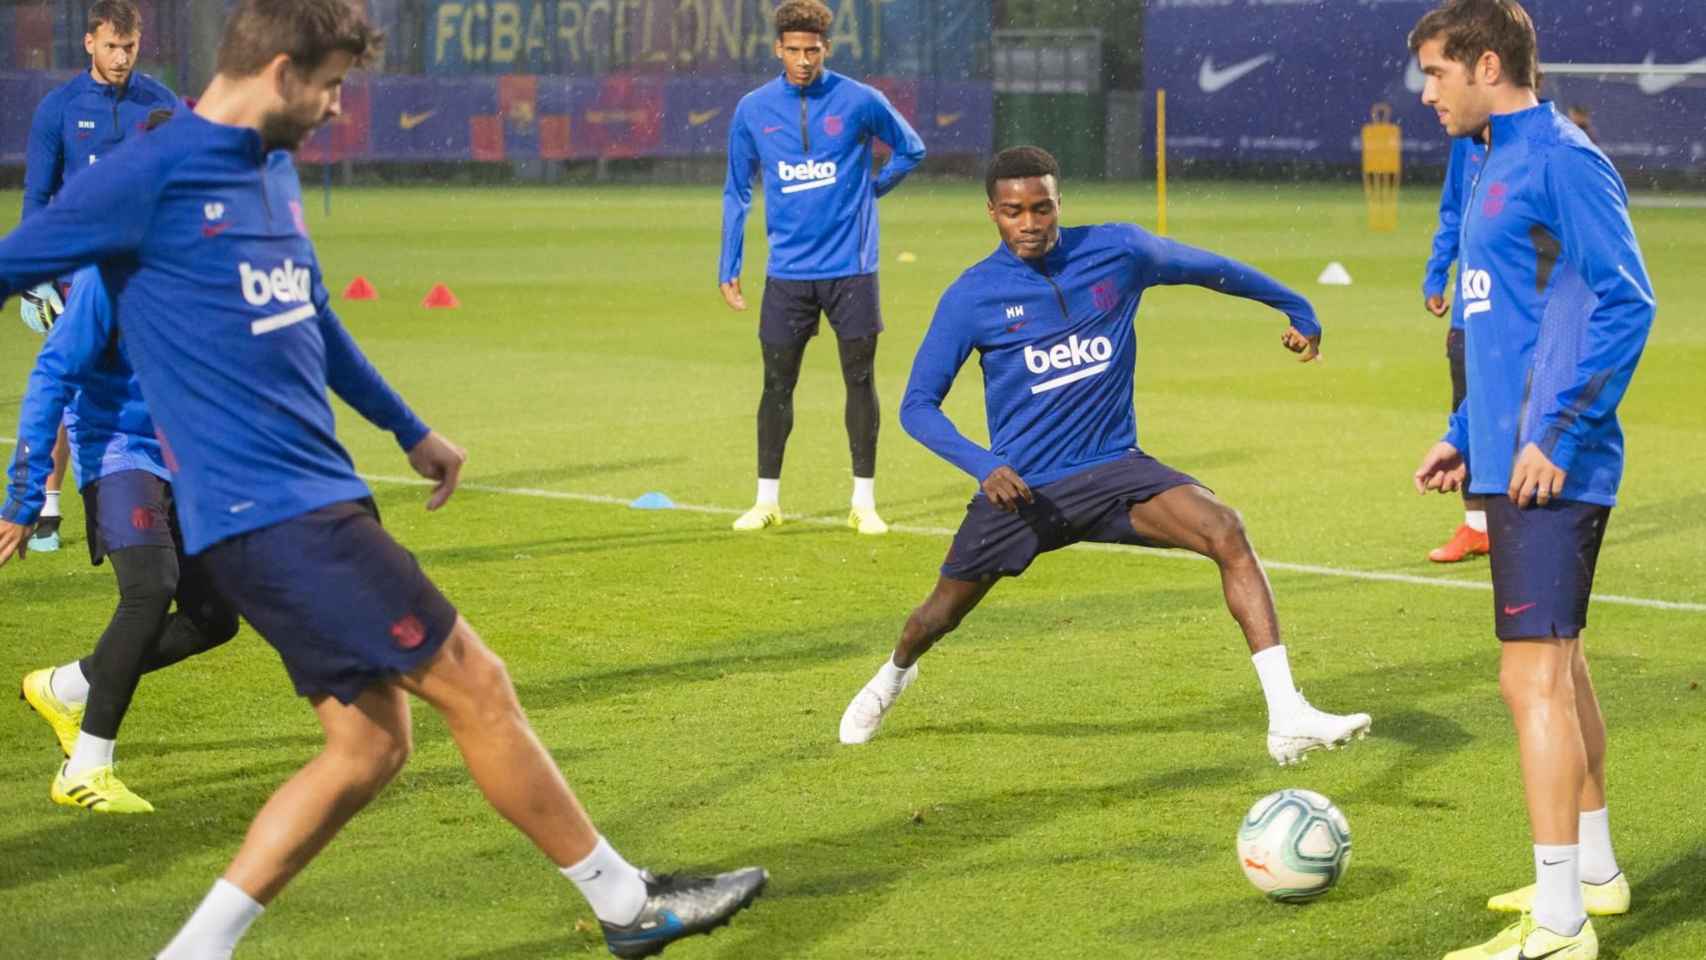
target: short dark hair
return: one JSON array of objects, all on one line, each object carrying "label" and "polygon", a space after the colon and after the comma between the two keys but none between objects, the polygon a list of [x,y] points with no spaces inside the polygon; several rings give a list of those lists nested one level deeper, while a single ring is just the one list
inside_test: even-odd
[{"label": "short dark hair", "polygon": [[1008,148],[999,152],[992,160],[987,168],[985,180],[987,198],[994,199],[995,186],[998,180],[1051,176],[1059,183],[1060,171],[1059,164],[1049,152],[1040,147],[1027,145]]},{"label": "short dark hair", "polygon": [[1417,53],[1424,42],[1443,37],[1444,56],[1472,69],[1485,52],[1490,51],[1499,56],[1505,76],[1518,87],[1535,88],[1539,85],[1538,42],[1533,20],[1517,0],[1447,0],[1442,5],[1424,15],[1409,34],[1409,45],[1412,53]]},{"label": "short dark hair", "polygon": [[833,21],[833,12],[820,0],[786,0],[775,9],[773,16],[776,33],[779,39],[784,33],[795,32],[813,33],[823,37],[828,37]]},{"label": "short dark hair", "polygon": [[141,25],[141,16],[138,8],[132,0],[97,0],[89,8],[86,20],[86,33],[94,34],[102,24],[110,25],[114,34],[121,36],[129,36],[139,32]]},{"label": "short dark hair", "polygon": [[350,0],[244,0],[228,16],[216,60],[216,72],[233,77],[248,77],[260,72],[280,54],[286,54],[295,68],[307,73],[319,67],[331,53],[341,51],[351,54],[359,67],[382,47],[383,35]]}]

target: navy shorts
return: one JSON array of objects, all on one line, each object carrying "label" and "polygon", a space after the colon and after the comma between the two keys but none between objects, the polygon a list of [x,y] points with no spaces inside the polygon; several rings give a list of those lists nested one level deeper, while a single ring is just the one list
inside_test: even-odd
[{"label": "navy shorts", "polygon": [[1115,461],[1092,467],[1032,490],[1034,501],[1010,513],[997,508],[981,493],[971,500],[940,573],[955,580],[978,581],[1022,574],[1037,556],[1081,541],[1154,546],[1138,536],[1131,524],[1129,509],[1177,486],[1201,484],[1190,476],[1172,468],[1137,450]]},{"label": "navy shorts", "polygon": [[1503,494],[1486,498],[1497,637],[1502,641],[1537,638],[1576,639],[1586,625],[1589,600],[1599,551],[1611,508],[1577,501],[1554,500],[1547,505],[1519,509]]},{"label": "navy shorts", "polygon": [[130,547],[151,546],[180,549],[181,541],[170,484],[154,475],[143,470],[126,470],[98,478],[82,488],[88,546],[92,564],[99,565],[107,554]]},{"label": "navy shorts", "polygon": [[458,612],[424,574],[414,556],[383,530],[371,500],[342,502],[217,543],[203,554],[218,589],[279,653],[299,696],[331,695],[348,705],[366,688],[395,675],[412,671],[432,658],[454,627]]},{"label": "navy shorts", "polygon": [[771,278],[766,280],[761,303],[759,338],[764,343],[778,345],[800,345],[818,333],[820,314],[826,315],[838,339],[857,340],[877,335],[884,329],[881,317],[877,277],[875,273],[820,280],[794,280]]}]

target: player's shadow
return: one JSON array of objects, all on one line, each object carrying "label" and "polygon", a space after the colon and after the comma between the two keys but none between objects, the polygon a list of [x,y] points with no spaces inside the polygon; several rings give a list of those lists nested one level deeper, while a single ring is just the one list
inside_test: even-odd
[{"label": "player's shadow", "polygon": [[586,536],[563,536],[541,539],[484,544],[460,544],[416,549],[416,555],[427,567],[542,560],[568,556],[689,546],[703,546],[707,538],[707,531],[687,532],[668,530],[664,531],[637,531]]},{"label": "player's shadow", "polygon": [[1651,875],[1633,878],[1633,908],[1626,916],[1596,920],[1595,925],[1605,958],[1616,958],[1621,950],[1632,948],[1642,941],[1679,924],[1692,922],[1699,924],[1702,918],[1700,895],[1706,888],[1706,843],[1673,859]]},{"label": "player's shadow", "polygon": [[[558,485],[591,477],[605,478],[609,475],[640,470],[652,470],[679,466],[688,462],[687,456],[650,456],[602,462],[576,463],[549,469],[534,468],[494,473],[465,474],[464,482],[491,487],[534,489],[558,489]],[[635,496],[644,491],[635,491]]]},{"label": "player's shadow", "polygon": [[126,741],[122,750],[126,759],[136,759],[160,756],[175,756],[181,754],[230,751],[247,754],[252,752],[282,748],[300,748],[305,753],[314,753],[325,743],[323,735],[316,733],[200,741],[160,740]]}]

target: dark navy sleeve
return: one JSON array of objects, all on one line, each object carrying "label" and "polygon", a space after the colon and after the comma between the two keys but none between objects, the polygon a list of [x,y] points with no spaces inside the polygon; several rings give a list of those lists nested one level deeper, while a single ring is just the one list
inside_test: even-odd
[{"label": "dark navy sleeve", "polygon": [[960,433],[941,408],[961,367],[975,347],[972,328],[966,311],[958,302],[957,283],[944,294],[915,356],[908,385],[901,404],[899,417],[903,428],[909,435],[941,457],[967,473],[980,483],[1005,462],[988,450],[972,442]]},{"label": "dark navy sleeve", "polygon": [[22,212],[22,219],[26,219],[47,205],[62,184],[64,154],[62,118],[63,93],[56,89],[45,97],[34,112],[27,145]]},{"label": "dark navy sleeve", "polygon": [[29,376],[19,414],[17,444],[0,519],[25,525],[35,522],[45,502],[45,484],[53,469],[52,451],[64,410],[72,402],[83,374],[93,370],[113,336],[114,320],[110,300],[98,269],[91,266],[75,274],[64,314],[49,332]]},{"label": "dark navy sleeve", "polygon": [[874,187],[876,196],[880,198],[895,187],[925,158],[926,150],[923,141],[907,121],[880,91],[872,89],[868,112],[868,130],[892,148],[892,155],[879,174]]},{"label": "dark navy sleeve", "polygon": [[1321,332],[1313,307],[1299,294],[1258,270],[1232,259],[1152,234],[1136,226],[1121,224],[1127,230],[1145,277],[1145,285],[1196,285],[1218,292],[1261,302],[1285,314],[1293,327],[1306,336],[1315,336]]},{"label": "dark navy sleeve", "polygon": [[1537,444],[1557,468],[1569,472],[1582,439],[1613,415],[1630,383],[1654,321],[1657,302],[1628,216],[1626,188],[1608,160],[1594,148],[1569,146],[1554,150],[1547,159],[1546,188],[1557,215],[1562,257],[1578,272],[1599,302],[1587,322],[1585,338],[1571,382],[1553,398],[1535,397],[1545,405]]},{"label": "dark navy sleeve", "polygon": [[367,359],[330,306],[329,297],[316,268],[313,291],[313,303],[316,308],[326,351],[326,377],[328,386],[342,399],[372,424],[393,434],[403,451],[411,450],[429,433],[429,429],[390,386]]},{"label": "dark navy sleeve", "polygon": [[77,268],[133,254],[143,242],[166,178],[158,165],[132,153],[121,162],[102,162],[67,182],[51,204],[26,219],[0,242],[0,302],[41,282],[73,272]]},{"label": "dark navy sleeve", "polygon": [[746,103],[744,99],[736,108],[730,124],[727,171],[723,200],[722,236],[719,263],[719,283],[726,283],[739,277],[743,266],[744,231],[752,200],[752,183],[758,171],[758,155],[748,120]]},{"label": "dark navy sleeve", "polygon": [[1463,197],[1461,179],[1463,165],[1467,163],[1466,147],[1471,141],[1464,138],[1454,138],[1452,145],[1438,208],[1438,224],[1433,238],[1431,254],[1426,265],[1422,289],[1424,297],[1443,295],[1449,283],[1449,274],[1452,263],[1457,259]]}]

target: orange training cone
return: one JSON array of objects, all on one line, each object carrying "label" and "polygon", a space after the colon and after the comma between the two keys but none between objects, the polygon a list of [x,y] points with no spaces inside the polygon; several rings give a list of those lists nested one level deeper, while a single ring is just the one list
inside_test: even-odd
[{"label": "orange training cone", "polygon": [[460,302],[445,284],[436,282],[424,299],[422,305],[428,308],[452,308],[460,306]]},{"label": "orange training cone", "polygon": [[377,300],[378,296],[376,290],[370,282],[363,276],[357,275],[343,291],[343,298],[347,300]]}]

